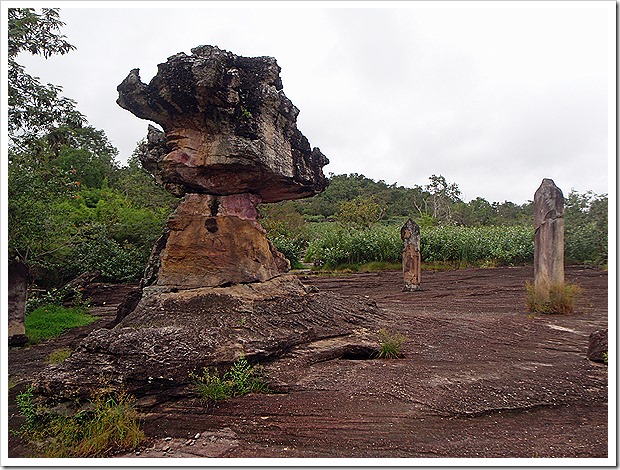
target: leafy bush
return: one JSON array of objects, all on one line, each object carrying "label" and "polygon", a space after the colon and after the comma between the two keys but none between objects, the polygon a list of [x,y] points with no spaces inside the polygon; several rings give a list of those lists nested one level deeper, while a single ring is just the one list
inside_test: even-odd
[{"label": "leafy bush", "polygon": [[41,306],[26,316],[25,321],[26,335],[28,336],[30,344],[35,344],[45,340],[59,336],[69,329],[76,327],[87,325],[97,320],[97,318],[86,313],[84,307],[65,308],[57,305],[49,304],[51,305]]},{"label": "leafy bush", "polygon": [[[421,233],[421,253],[423,262],[451,261],[470,264],[492,261],[499,264],[509,265],[533,261],[534,248],[533,229],[527,226],[481,227],[435,226],[424,229]],[[356,229],[335,223],[311,224],[308,246],[305,257],[305,261],[330,267],[367,263],[375,261],[400,262],[402,258],[402,241],[400,237],[400,224],[390,225],[374,225],[366,229]]]},{"label": "leafy bush", "polygon": [[35,404],[32,386],[16,397],[18,411],[26,419],[17,434],[28,441],[37,457],[57,458],[68,457],[104,457],[114,451],[135,449],[145,437],[140,427],[134,403],[132,397],[124,392],[113,394],[97,393],[92,396],[88,407],[68,416],[58,414]]},{"label": "leafy bush", "polygon": [[291,263],[291,267],[295,268],[300,266],[301,255],[303,247],[300,242],[288,237],[284,235],[279,235],[270,239],[276,249],[282,253]]},{"label": "leafy bush", "polygon": [[421,253],[423,262],[444,261],[457,261],[463,263],[473,263],[492,260],[500,264],[509,265],[533,261],[534,251],[534,237],[533,228],[526,226],[504,226],[472,227],[438,226],[422,231],[421,236]]},{"label": "leafy bush", "polygon": [[602,234],[596,223],[588,223],[581,225],[565,225],[565,258],[568,262],[573,263],[597,265],[604,263],[607,259],[608,248],[607,243],[607,232]]},{"label": "leafy bush", "polygon": [[394,262],[400,261],[402,254],[402,243],[399,230],[394,227],[379,225],[375,225],[366,229],[356,229],[339,224],[331,223],[315,224],[305,256],[305,261],[330,267],[348,264],[360,264],[375,261],[383,261]]},{"label": "leafy bush", "polygon": [[78,289],[63,287],[64,288],[52,289],[28,296],[26,307],[26,314],[29,314],[40,307],[52,305],[62,306],[66,299],[71,299],[71,303],[73,307],[77,307],[84,310],[90,308],[90,299],[84,299],[82,291]]},{"label": "leafy bush", "polygon": [[138,248],[130,244],[122,245],[118,242],[103,235],[94,236],[78,244],[74,249],[69,265],[73,273],[79,273],[96,270],[100,272],[101,279],[110,282],[127,282],[139,280],[143,275],[151,247]]}]

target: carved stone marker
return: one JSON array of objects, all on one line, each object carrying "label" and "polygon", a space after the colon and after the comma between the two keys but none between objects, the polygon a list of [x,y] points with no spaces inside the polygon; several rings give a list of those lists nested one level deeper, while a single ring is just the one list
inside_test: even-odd
[{"label": "carved stone marker", "polygon": [[541,295],[548,295],[552,286],[564,286],[564,200],[562,191],[555,184],[553,180],[545,178],[534,196],[534,215],[535,241],[534,264],[535,288]]},{"label": "carved stone marker", "polygon": [[421,264],[420,241],[420,228],[410,217],[401,229],[401,238],[404,244],[402,256],[402,261],[404,281],[403,291],[414,291],[421,290]]}]

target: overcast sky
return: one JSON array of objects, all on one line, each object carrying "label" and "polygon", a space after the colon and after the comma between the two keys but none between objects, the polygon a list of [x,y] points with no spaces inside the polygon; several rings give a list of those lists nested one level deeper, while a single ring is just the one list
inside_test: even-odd
[{"label": "overcast sky", "polygon": [[[359,173],[373,179],[410,187],[427,184],[429,175],[436,174],[458,184],[466,201],[481,196],[489,201],[522,203],[532,198],[543,177],[553,178],[566,195],[571,190],[607,193],[615,183],[615,147],[615,126],[609,127],[608,117],[615,121],[615,2],[377,2],[275,2],[268,4],[253,2],[34,2],[32,6],[60,7],[63,31],[77,50],[47,60],[22,54],[18,59],[29,73],[63,88],[64,95],[77,101],[79,109],[94,127],[102,129],[119,151],[123,163],[146,133],[148,123],[116,105],[116,87],[133,68],[138,68],[145,84],[156,74],[156,66],[172,55],[200,45],[214,45],[242,56],[273,56],[280,66],[285,93],[299,109],[298,129],[331,160],[325,173]],[[5,6],[29,6],[23,2],[2,2]]]}]

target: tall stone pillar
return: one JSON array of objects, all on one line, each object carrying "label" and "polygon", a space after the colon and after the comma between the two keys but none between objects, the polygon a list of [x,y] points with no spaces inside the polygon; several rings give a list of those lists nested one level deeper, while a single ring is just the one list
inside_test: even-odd
[{"label": "tall stone pillar", "polygon": [[8,274],[8,326],[9,346],[21,346],[27,343],[28,339],[25,329],[25,313],[29,278],[29,274],[27,266],[19,260],[15,259],[9,261]]},{"label": "tall stone pillar", "polygon": [[549,294],[551,287],[564,285],[564,200],[562,190],[555,185],[553,180],[545,178],[534,196],[534,216],[535,238],[534,266],[535,288],[537,292],[545,296]]},{"label": "tall stone pillar", "polygon": [[402,256],[402,260],[404,283],[403,291],[414,291],[421,290],[421,265],[420,242],[420,228],[410,217],[401,229],[401,238],[404,244]]}]

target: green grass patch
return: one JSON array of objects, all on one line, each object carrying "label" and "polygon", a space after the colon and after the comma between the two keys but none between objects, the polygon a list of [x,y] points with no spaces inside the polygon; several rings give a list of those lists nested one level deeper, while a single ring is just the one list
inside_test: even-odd
[{"label": "green grass patch", "polygon": [[242,357],[234,362],[231,368],[222,375],[216,368],[204,368],[201,376],[193,373],[189,375],[193,381],[195,389],[201,397],[209,401],[219,401],[250,393],[270,393],[263,371],[262,367],[258,365],[254,366],[250,365],[245,357]]},{"label": "green grass patch", "polygon": [[29,387],[16,398],[19,413],[26,419],[17,434],[28,442],[34,457],[56,458],[73,457],[105,457],[115,452],[133,450],[144,440],[145,436],[140,426],[133,398],[124,392],[112,394],[103,392],[93,394],[87,405],[72,415],[58,414],[36,404],[32,387]]},{"label": "green grass patch", "polygon": [[25,321],[26,335],[28,336],[30,344],[36,344],[42,341],[59,336],[68,330],[73,328],[87,325],[97,320],[97,318],[86,313],[86,309],[82,307],[65,308],[65,307],[50,304],[38,308],[25,317]]}]

